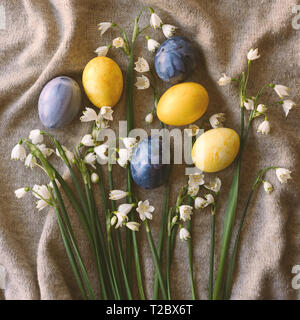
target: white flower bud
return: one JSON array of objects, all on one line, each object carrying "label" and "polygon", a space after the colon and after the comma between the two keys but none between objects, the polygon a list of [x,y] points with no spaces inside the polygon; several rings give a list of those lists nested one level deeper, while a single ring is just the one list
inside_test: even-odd
[{"label": "white flower bud", "polygon": [[183,228],[180,229],[180,240],[187,240],[191,237],[190,233],[187,229],[183,227]]},{"label": "white flower bud", "polygon": [[270,133],[270,124],[268,120],[264,120],[259,126],[257,130],[257,132],[262,134],[266,134],[266,135]]},{"label": "white flower bud", "polygon": [[270,194],[273,190],[273,185],[270,183],[266,181],[265,180],[263,184],[264,188],[264,191],[265,189],[266,193]]},{"label": "white flower bud", "polygon": [[99,178],[98,174],[94,173],[92,173],[91,176],[91,181],[94,185],[95,184],[99,182]]},{"label": "white flower bud", "polygon": [[256,50],[252,49],[250,50],[247,55],[248,60],[250,61],[258,59],[261,56],[258,53],[258,48],[254,49]]},{"label": "white flower bud", "polygon": [[153,121],[153,115],[154,114],[150,113],[145,117],[145,122],[149,124],[151,124]]}]

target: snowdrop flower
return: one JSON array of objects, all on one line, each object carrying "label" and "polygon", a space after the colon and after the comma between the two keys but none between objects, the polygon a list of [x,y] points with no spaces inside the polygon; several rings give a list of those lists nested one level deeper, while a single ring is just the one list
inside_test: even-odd
[{"label": "snowdrop flower", "polygon": [[270,133],[270,124],[268,120],[264,120],[259,126],[257,130],[257,132],[262,134],[266,134],[266,135]]},{"label": "snowdrop flower", "polygon": [[143,201],[139,201],[138,204],[138,208],[137,206],[136,210],[139,214],[140,219],[143,221],[146,219],[152,220],[152,213],[155,209],[154,207],[149,205],[149,201],[147,200]]},{"label": "snowdrop flower", "polygon": [[112,45],[116,48],[123,48],[125,43],[122,37],[118,37],[114,39],[113,38]]},{"label": "snowdrop flower", "polygon": [[112,117],[113,112],[112,108],[109,106],[102,106],[100,110],[100,113],[99,113],[102,118],[110,121],[113,121],[113,115]]},{"label": "snowdrop flower", "polygon": [[24,161],[26,157],[26,151],[24,147],[23,147],[21,143],[18,143],[12,150],[11,155],[11,159],[14,160],[19,160]]},{"label": "snowdrop flower", "polygon": [[192,197],[196,196],[198,194],[199,190],[199,185],[190,185],[189,184],[187,193]]},{"label": "snowdrop flower", "polygon": [[98,47],[95,51],[95,52],[97,55],[98,56],[106,56],[109,50],[109,46],[100,46],[102,47]]},{"label": "snowdrop flower", "polygon": [[94,173],[91,174],[91,181],[94,185],[95,184],[99,182],[99,178],[98,174],[94,172]]},{"label": "snowdrop flower", "polygon": [[126,220],[127,222],[128,220],[127,214],[124,214],[120,212],[117,212],[116,214],[117,220],[117,222],[115,226],[116,229],[122,226],[124,222],[125,224]]},{"label": "snowdrop flower", "polygon": [[193,214],[192,209],[193,211],[193,207],[189,205],[182,205],[179,207],[180,217],[180,218],[182,221],[186,221],[191,219],[191,215]]},{"label": "snowdrop flower", "polygon": [[135,231],[139,231],[140,224],[136,222],[127,222],[126,225],[130,230]]},{"label": "snowdrop flower", "polygon": [[207,203],[207,202],[204,198],[200,197],[197,197],[195,200],[194,205],[195,203],[195,209],[199,209],[204,208],[209,205]]},{"label": "snowdrop flower", "polygon": [[231,77],[226,76],[226,75],[227,74],[223,73],[221,78],[218,80],[218,84],[221,86],[225,86],[229,84],[231,81]]},{"label": "snowdrop flower", "polygon": [[138,88],[136,89],[142,90],[146,89],[150,87],[150,82],[148,78],[146,76],[142,75],[143,76],[135,78],[137,79],[137,80],[135,84],[135,86]]},{"label": "snowdrop flower", "polygon": [[101,145],[100,145],[94,148],[94,151],[101,161],[106,162],[108,159],[108,146],[107,144],[103,144]]},{"label": "snowdrop flower", "polygon": [[130,193],[120,190],[111,190],[109,194],[109,199],[112,200],[120,200],[126,197]]},{"label": "snowdrop flower", "polygon": [[187,132],[188,136],[195,136],[199,133],[200,129],[197,125],[193,124],[192,124],[188,126]]},{"label": "snowdrop flower", "polygon": [[130,156],[131,154],[130,150],[126,149],[119,149],[118,154],[119,154],[119,158],[117,160],[118,164],[122,167],[124,168],[126,167],[129,160],[130,160]]},{"label": "snowdrop flower", "polygon": [[25,188],[20,188],[14,191],[15,195],[18,199],[22,198],[26,195],[29,190],[29,188],[27,187]]},{"label": "snowdrop flower", "polygon": [[248,110],[253,110],[254,108],[254,100],[250,99],[247,99],[244,103],[245,108]]},{"label": "snowdrop flower", "polygon": [[204,178],[204,174],[200,173],[195,173],[197,174],[190,174],[189,176],[188,185],[191,186],[196,186],[203,185],[205,183]]},{"label": "snowdrop flower", "polygon": [[288,114],[291,109],[296,105],[294,101],[293,103],[293,101],[288,99],[288,100],[283,101],[283,107],[285,114],[286,118]]},{"label": "snowdrop flower", "polygon": [[[73,163],[75,159],[74,154],[70,151],[64,146],[62,146],[63,149],[67,158],[70,163]],[[56,155],[61,158],[61,156],[57,148],[56,150]]]},{"label": "snowdrop flower", "polygon": [[122,139],[122,140],[124,144],[126,149],[130,149],[129,150],[134,148],[135,147],[137,143],[137,139],[132,137],[126,137]]},{"label": "snowdrop flower", "polygon": [[263,113],[267,111],[267,107],[263,104],[260,104],[258,105],[256,110],[258,111],[256,112]]},{"label": "snowdrop flower", "polygon": [[40,130],[39,129],[35,129],[35,130],[30,131],[29,138],[32,142],[34,144],[38,144],[43,142],[43,135],[42,135]]},{"label": "snowdrop flower", "polygon": [[110,29],[112,27],[112,23],[110,22],[103,22],[98,24],[98,28],[100,31],[102,36],[108,29]]},{"label": "snowdrop flower", "polygon": [[28,154],[25,160],[25,164],[24,162],[25,167],[32,169],[34,168],[36,163],[36,159],[32,154]]},{"label": "snowdrop flower", "polygon": [[273,185],[270,183],[266,181],[264,181],[263,184],[264,189],[266,193],[270,194],[273,190]]},{"label": "snowdrop flower", "polygon": [[252,49],[250,50],[247,55],[248,60],[250,61],[258,59],[261,56],[258,53],[258,48],[254,49],[256,50]]},{"label": "snowdrop flower", "polygon": [[276,85],[272,86],[277,94],[278,94],[279,97],[282,98],[285,96],[289,96],[290,87],[289,89],[288,87],[281,85]]},{"label": "snowdrop flower", "polygon": [[291,171],[287,169],[283,168],[277,168],[276,171],[276,175],[278,179],[280,182],[281,183],[287,183],[290,178],[291,180]]},{"label": "snowdrop flower", "polygon": [[137,61],[135,63],[135,67],[134,69],[138,72],[140,73],[147,72],[151,69],[150,68],[148,63],[143,57],[139,57]]},{"label": "snowdrop flower", "polygon": [[95,146],[95,143],[93,138],[91,134],[88,134],[86,135],[82,138],[81,143],[85,146],[90,147]]},{"label": "snowdrop flower", "polygon": [[216,193],[218,193],[220,190],[221,186],[221,182],[220,178],[216,177],[215,176],[214,180],[212,180],[209,184],[205,184],[204,187],[209,190],[214,191]]},{"label": "snowdrop flower", "polygon": [[214,202],[214,198],[211,194],[207,194],[206,196],[205,194],[205,197],[207,205],[213,204],[215,201]]},{"label": "snowdrop flower", "polygon": [[163,24],[162,26],[162,30],[165,37],[168,38],[172,37],[174,35],[177,28],[173,25],[167,24]]},{"label": "snowdrop flower", "polygon": [[99,119],[97,114],[95,110],[91,108],[86,108],[83,112],[83,116],[80,117],[81,122],[85,122],[96,121],[96,123]]},{"label": "snowdrop flower", "polygon": [[153,13],[152,12],[150,19],[150,25],[155,29],[160,28],[162,24],[163,24],[161,19],[157,14]]},{"label": "snowdrop flower", "polygon": [[33,196],[34,196],[38,199],[42,199],[49,200],[51,198],[51,194],[46,185],[34,185],[32,189],[33,193],[32,191]]},{"label": "snowdrop flower", "polygon": [[153,53],[160,47],[160,43],[153,39],[148,39],[147,45],[148,49],[148,51],[152,52]]},{"label": "snowdrop flower", "polygon": [[172,219],[171,224],[172,222],[172,225],[176,224],[177,220],[178,222],[178,217],[176,214]]},{"label": "snowdrop flower", "polygon": [[127,216],[134,206],[134,204],[128,204],[127,203],[119,205],[118,210],[116,212],[116,216],[119,212],[119,214],[122,214]]},{"label": "snowdrop flower", "polygon": [[211,123],[212,128],[216,128],[223,127],[223,122],[227,121],[226,120],[225,113],[219,113],[212,115],[209,119],[210,125]]},{"label": "snowdrop flower", "polygon": [[51,156],[52,153],[54,153],[54,150],[50,148],[49,148],[44,144],[40,144],[36,146],[40,149],[40,150],[45,158],[49,158],[47,157]]},{"label": "snowdrop flower", "polygon": [[39,199],[36,203],[36,208],[40,211],[47,207],[48,205],[48,203],[42,199],[40,201]]},{"label": "snowdrop flower", "polygon": [[127,216],[129,212],[130,212],[134,205],[132,204],[125,204],[127,203],[120,205],[115,213],[115,214],[117,218],[117,223],[115,227],[116,229],[122,226],[124,222],[128,221],[128,217]]},{"label": "snowdrop flower", "polygon": [[96,154],[94,153],[89,153],[85,156],[84,161],[85,163],[92,166],[95,170],[96,169],[95,165],[96,159]]},{"label": "snowdrop flower", "polygon": [[181,241],[186,240],[187,240],[191,237],[190,233],[186,228],[182,227],[181,229],[180,227],[180,234],[179,232],[180,239]]},{"label": "snowdrop flower", "polygon": [[152,112],[148,114],[147,114],[145,118],[145,122],[148,124],[151,124],[152,123],[154,118]]},{"label": "snowdrop flower", "polygon": [[110,224],[111,222],[111,226],[114,226],[116,224],[117,220],[117,216],[114,215],[111,219]]}]

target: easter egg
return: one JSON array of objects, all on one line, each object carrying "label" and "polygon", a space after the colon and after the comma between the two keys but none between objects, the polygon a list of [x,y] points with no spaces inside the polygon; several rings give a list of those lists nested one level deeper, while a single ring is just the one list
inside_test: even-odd
[{"label": "easter egg", "polygon": [[199,136],[193,146],[192,153],[192,157],[193,161],[198,168],[205,172],[217,172],[222,170],[229,166],[233,162],[237,155],[239,150],[240,145],[240,141],[239,136],[234,130],[227,128],[215,128],[207,131],[200,136]]},{"label": "easter egg", "polygon": [[117,104],[121,96],[123,88],[123,78],[121,70],[117,64],[111,59],[107,57],[99,56],[89,61],[85,68],[83,72],[82,80],[84,89],[87,96],[92,103],[96,106],[100,108],[103,106],[108,106],[112,107]]},{"label": "easter egg", "polygon": [[196,51],[193,45],[189,40],[184,37],[180,36],[176,36],[168,39],[160,46],[156,54],[155,59],[155,69],[158,76],[164,81],[172,83],[177,83],[183,80],[193,72],[195,68],[196,64]]},{"label": "easter egg", "polygon": [[204,114],[207,109],[208,104],[209,100],[208,94],[205,88],[199,84],[194,82],[185,82],[173,86],[166,91],[161,97],[157,106],[157,115],[160,120],[161,121],[166,124],[176,126],[181,126],[185,125],[190,124],[197,120]]},{"label": "easter egg", "polygon": [[168,177],[169,168],[169,164],[163,164],[162,157],[162,137],[153,135],[155,136],[150,136],[140,142],[135,149],[131,159],[131,169],[132,177],[136,184],[143,188],[148,189],[152,189],[160,186],[164,184]]},{"label": "easter egg", "polygon": [[76,81],[68,77],[64,76],[60,76],[51,80],[51,81],[46,84],[41,93],[39,98],[38,105],[39,116],[41,121],[45,127],[50,128],[59,128],[64,126],[70,123],[75,117],[78,113],[81,107],[81,91],[79,86]]}]

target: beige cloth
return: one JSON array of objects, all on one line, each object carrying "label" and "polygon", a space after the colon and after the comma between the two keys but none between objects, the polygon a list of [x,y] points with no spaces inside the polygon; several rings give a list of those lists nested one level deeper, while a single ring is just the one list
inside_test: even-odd
[{"label": "beige cloth", "polygon": [[[34,199],[30,196],[20,200],[15,199],[13,191],[19,187],[47,181],[40,171],[27,169],[19,162],[9,161],[11,150],[20,137],[26,137],[31,129],[42,128],[37,111],[38,98],[42,88],[53,77],[61,75],[71,76],[80,83],[82,70],[87,62],[94,57],[94,50],[118,35],[116,31],[109,31],[101,38],[96,24],[102,21],[116,21],[130,33],[133,20],[139,9],[146,5],[153,6],[164,22],[179,26],[179,32],[193,40],[201,54],[198,68],[190,78],[206,86],[210,96],[210,103],[207,115],[224,111],[228,117],[227,125],[239,131],[239,118],[237,89],[233,86],[221,88],[216,83],[222,71],[234,76],[246,68],[247,63],[245,57],[249,49],[259,47],[261,58],[253,64],[249,86],[251,94],[255,94],[262,85],[271,81],[291,87],[292,97],[299,103],[299,31],[292,28],[292,7],[300,2],[293,0],[220,1],[202,0],[154,0],[150,1],[122,0],[50,0],[2,0],[6,15],[6,30],[0,30],[0,83],[1,131],[0,150],[1,154],[0,173],[0,263],[7,269],[7,289],[0,294],[3,299],[71,299],[80,297],[67,260],[53,212],[36,212]],[[293,171],[293,183],[281,186],[272,172],[267,177],[275,186],[275,191],[269,196],[260,188],[256,195],[249,211],[242,237],[242,249],[239,254],[232,299],[298,299],[300,295],[291,285],[293,265],[300,264],[299,169],[299,152],[300,118],[298,109],[293,110],[285,121],[281,107],[274,107],[269,113],[272,129],[271,136],[260,136],[255,132],[260,120],[255,121],[244,156],[238,214],[239,219],[250,186],[257,170],[271,164],[289,168]],[[198,298],[206,299],[208,284],[208,262],[210,231],[210,217],[208,209],[194,214],[195,275]],[[187,244],[178,242],[172,270],[172,282],[174,298],[190,299],[187,253]],[[50,131],[68,147],[73,145],[88,131],[89,125],[82,125],[78,118],[64,129]],[[217,254],[220,248],[221,230],[226,199],[231,181],[232,167],[219,174],[223,182],[220,210],[217,214]],[[152,95],[149,91],[135,92],[136,125],[144,126],[143,119],[152,107]],[[145,279],[148,284],[147,295],[151,298],[153,274],[152,262],[144,232],[139,235],[139,244],[143,259]],[[156,208],[153,222],[155,236],[158,231],[163,187],[150,193],[139,190],[140,198],[149,198]],[[184,182],[183,167],[177,166],[172,178],[172,204],[179,186]],[[145,40],[141,38],[138,43],[135,57],[142,56],[153,62],[153,57],[145,48]],[[119,51],[111,50],[109,55],[119,63],[126,77],[127,61]],[[124,97],[115,109],[115,122],[125,118]],[[117,168],[115,178],[121,187],[125,185],[125,173]],[[150,31],[150,35],[159,41],[164,41],[163,33]],[[277,98],[270,89],[263,100],[269,102]],[[80,235],[80,242],[85,249],[84,236]],[[61,162],[56,161],[60,171],[64,170]],[[85,97],[84,106],[91,106]],[[146,25],[149,15],[142,20]],[[88,260],[89,269],[93,264]],[[169,86],[162,84],[164,90]]]}]

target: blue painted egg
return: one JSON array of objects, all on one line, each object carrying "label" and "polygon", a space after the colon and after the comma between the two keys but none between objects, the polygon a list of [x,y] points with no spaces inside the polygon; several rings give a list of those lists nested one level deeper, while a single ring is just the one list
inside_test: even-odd
[{"label": "blue painted egg", "polygon": [[177,83],[183,80],[194,71],[196,64],[196,51],[193,45],[189,40],[184,37],[180,36],[176,36],[168,39],[160,46],[156,54],[155,59],[155,67],[157,75],[164,81],[169,82],[173,84]]},{"label": "blue painted egg", "polygon": [[136,184],[143,188],[148,189],[152,189],[158,187],[162,185],[167,181],[169,170],[170,164],[163,164],[162,157],[162,139],[159,135],[150,136],[139,143],[134,151],[133,155],[131,159],[131,169],[132,177]]},{"label": "blue painted egg", "polygon": [[78,113],[80,109],[81,105],[81,91],[79,86],[75,80],[65,76],[61,76],[50,80],[43,89],[40,95],[38,104],[39,116],[41,121],[45,127],[50,128],[59,128],[64,126],[70,123],[75,117]]}]

